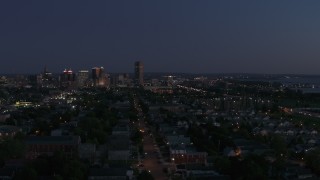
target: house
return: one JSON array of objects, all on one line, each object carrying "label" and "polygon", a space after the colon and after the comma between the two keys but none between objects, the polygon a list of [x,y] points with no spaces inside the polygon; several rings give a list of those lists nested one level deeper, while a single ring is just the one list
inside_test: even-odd
[{"label": "house", "polygon": [[26,157],[28,159],[34,159],[43,154],[50,155],[48,156],[53,155],[54,152],[59,151],[64,152],[68,157],[72,157],[77,155],[78,151],[78,146],[80,145],[81,141],[81,140],[79,136],[30,136],[26,138],[25,142],[27,146],[27,150]]},{"label": "house", "polygon": [[186,137],[182,135],[169,135],[165,137],[167,141],[167,144],[174,145],[184,144],[185,145],[189,145],[191,144],[190,137]]},{"label": "house", "polygon": [[226,180],[231,179],[227,176],[221,175],[215,171],[210,168],[210,167],[187,165],[186,168],[186,176],[191,179],[201,180],[206,179],[222,180]]},{"label": "house", "polygon": [[7,137],[12,137],[16,135],[17,133],[22,131],[21,129],[15,126],[7,125],[3,125],[1,126],[0,127],[0,138]]},{"label": "house", "polygon": [[223,154],[224,156],[233,157],[239,156],[241,151],[238,151],[241,149],[230,148],[232,147],[226,147],[225,149],[224,147]]},{"label": "house", "polygon": [[167,104],[164,104],[160,105],[150,105],[149,110],[154,111],[152,110],[157,110],[161,109],[161,108],[171,112],[176,112],[176,113],[180,112],[184,112],[186,108],[186,106],[184,105],[179,105]]},{"label": "house", "polygon": [[171,134],[176,134],[177,128],[168,124],[160,124],[159,127],[159,132],[162,134],[160,135]]},{"label": "house", "polygon": [[88,180],[126,180],[130,179],[129,180],[133,179],[133,171],[125,168],[93,168],[89,170]]},{"label": "house", "polygon": [[313,130],[313,132],[312,130],[310,134],[315,136],[316,135],[319,133],[315,130]]},{"label": "house", "polygon": [[245,156],[249,154],[253,154],[260,155],[266,152],[270,151],[270,150],[267,146],[250,140],[242,139],[235,139],[234,142],[235,145],[237,150],[239,151],[242,156]]},{"label": "house", "polygon": [[96,155],[96,146],[95,144],[91,144],[88,143],[84,144],[80,144],[78,148],[79,157],[80,159],[84,159],[89,160],[89,162],[93,163],[95,159]]},{"label": "house", "polygon": [[129,160],[130,152],[130,141],[129,136],[125,135],[111,135],[110,137],[109,135],[108,146],[108,159],[111,160],[125,160],[125,161]]},{"label": "house", "polygon": [[201,180],[205,179],[212,180],[212,179],[217,180],[215,179],[222,180],[226,180],[231,179],[227,176],[221,175],[212,169],[212,167],[209,167],[197,164],[193,164],[185,165],[181,164],[176,166],[176,172],[180,174],[187,179],[194,179]]},{"label": "house", "polygon": [[17,170],[13,168],[3,167],[5,168],[0,168],[0,179],[3,180],[12,180],[14,176],[14,174],[15,174]]},{"label": "house", "polygon": [[15,169],[22,169],[25,165],[27,162],[27,160],[23,159],[9,159],[5,161],[5,167]]},{"label": "house", "polygon": [[5,114],[1,113],[0,116],[0,121],[1,123],[5,123],[7,119],[8,119],[12,116],[9,114]]},{"label": "house", "polygon": [[52,136],[62,136],[63,132],[63,130],[61,129],[54,129],[56,130],[52,130],[50,134]]},{"label": "house", "polygon": [[206,165],[207,163],[207,153],[205,152],[198,152],[193,146],[179,145],[170,145],[170,157],[173,163],[178,164],[202,164]]},{"label": "house", "polygon": [[297,165],[287,165],[286,169],[284,173],[284,178],[285,180],[298,179],[305,179],[317,177],[316,175],[311,172],[311,170],[305,168]]},{"label": "house", "polygon": [[123,135],[130,136],[130,133],[129,128],[127,124],[120,124],[116,125],[115,127],[113,127],[112,131],[112,135]]}]

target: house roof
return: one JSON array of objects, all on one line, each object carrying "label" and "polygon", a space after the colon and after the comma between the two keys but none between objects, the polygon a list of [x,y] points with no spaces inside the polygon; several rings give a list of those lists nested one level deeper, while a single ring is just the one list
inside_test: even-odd
[{"label": "house roof", "polygon": [[118,176],[118,177],[121,176],[126,176],[127,170],[126,168],[91,168],[89,172],[89,176]]},{"label": "house roof", "polygon": [[18,127],[9,125],[4,125],[0,126],[0,133],[11,133],[20,131],[20,129]]},{"label": "house roof", "polygon": [[26,138],[26,144],[30,145],[35,144],[51,144],[68,145],[78,145],[80,142],[80,137],[78,136],[30,136]]},{"label": "house roof", "polygon": [[129,150],[130,144],[130,140],[128,136],[124,135],[112,135],[108,137],[108,149],[111,150]]}]

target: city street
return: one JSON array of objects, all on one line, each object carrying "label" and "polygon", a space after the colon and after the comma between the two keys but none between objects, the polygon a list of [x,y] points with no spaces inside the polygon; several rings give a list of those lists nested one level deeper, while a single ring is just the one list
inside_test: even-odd
[{"label": "city street", "polygon": [[[144,140],[143,144],[144,148],[145,157],[143,161],[144,166],[146,170],[150,172],[156,180],[164,180],[168,179],[167,175],[164,173],[163,169],[167,167],[162,164],[163,160],[161,161],[160,157],[161,157],[158,149],[152,137],[145,131],[143,136]],[[147,130],[144,122],[141,122],[140,125],[141,129]]]},{"label": "city street", "polygon": [[164,171],[165,165],[163,165],[163,160],[160,152],[158,147],[151,134],[147,126],[144,121],[145,120],[140,106],[137,102],[139,100],[135,99],[134,104],[135,108],[139,111],[138,118],[138,127],[141,131],[143,134],[143,142],[144,156],[143,161],[141,158],[141,164],[143,164],[143,168],[141,169],[144,169],[151,173],[155,180],[164,180],[169,179]]}]

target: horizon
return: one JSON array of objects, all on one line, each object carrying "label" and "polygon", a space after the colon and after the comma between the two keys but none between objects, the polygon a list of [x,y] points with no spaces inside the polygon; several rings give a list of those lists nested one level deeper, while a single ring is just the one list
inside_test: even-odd
[{"label": "horizon", "polygon": [[[173,74],[177,74],[182,75],[180,74],[191,75],[248,75],[255,76],[253,75],[260,76],[304,76],[320,76],[320,74],[304,74],[280,73],[236,73],[231,73],[233,72],[227,73],[221,72],[220,74],[219,72],[213,73],[205,73],[207,72],[202,73],[184,72],[149,72],[148,71],[144,72],[145,75],[152,74],[166,74],[168,75]],[[37,75],[43,73],[43,71],[38,71],[40,72],[21,73],[1,73],[0,71],[0,76],[4,76],[21,75]],[[107,71],[104,73],[109,74],[130,74],[134,75],[134,72],[107,72]],[[79,69],[75,70],[71,69],[75,74],[82,70],[88,70],[89,72],[90,75],[91,73],[90,69]],[[49,70],[48,72],[52,73],[54,75],[59,75],[64,72],[63,71],[59,72],[53,72]],[[289,78],[293,78],[295,77],[291,77]]]},{"label": "horizon", "polygon": [[121,2],[117,1],[45,1],[35,0],[31,2],[17,1],[0,1],[0,59],[2,63],[0,72],[9,74],[16,73],[32,73],[42,69],[46,63],[52,72],[58,72],[65,67],[74,67],[71,69],[81,69],[92,64],[100,64],[105,67],[107,72],[132,72],[134,61],[140,60],[144,62],[147,71],[154,72],[158,71],[171,72],[200,73],[251,73],[274,74],[318,74],[320,54],[319,22],[320,16],[318,9],[319,1],[312,1],[312,5],[298,0],[284,1],[208,1],[169,1],[153,2],[142,0],[137,2],[125,1]]},{"label": "horizon", "polygon": [[143,61],[147,71],[154,72],[225,73],[299,74],[318,74],[320,40],[319,36],[320,28],[319,22],[320,16],[318,9],[319,1],[312,1],[312,5],[298,0],[284,1],[208,1],[170,1],[152,2],[144,0],[135,2],[127,1],[120,2],[116,1],[44,1],[36,0],[31,2],[19,1],[0,1],[0,38],[0,59],[2,63],[0,73],[27,73],[40,71],[45,63],[52,72],[58,72],[65,67],[72,67],[72,69],[80,69],[98,64],[104,66],[107,72],[132,72],[134,61],[139,60]]}]

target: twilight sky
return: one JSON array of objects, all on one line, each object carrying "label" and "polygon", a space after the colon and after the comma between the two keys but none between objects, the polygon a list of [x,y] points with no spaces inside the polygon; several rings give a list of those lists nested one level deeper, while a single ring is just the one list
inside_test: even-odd
[{"label": "twilight sky", "polygon": [[291,73],[320,74],[320,0],[303,0],[269,0],[265,1],[251,0],[168,0],[61,0],[1,0],[0,5],[0,73],[39,73],[46,64],[51,72],[60,72],[66,67],[76,70],[83,69],[89,69],[95,66],[104,66],[108,72],[133,72],[134,61],[141,60],[145,63],[145,72],[237,73]]}]

